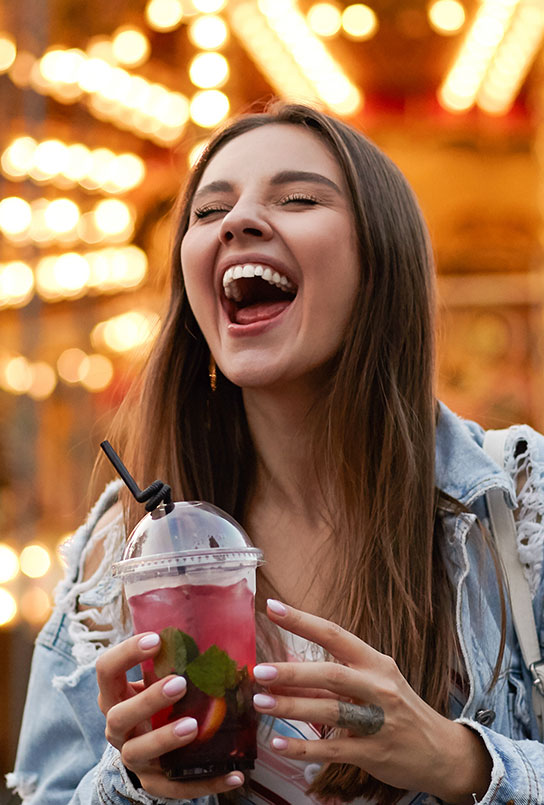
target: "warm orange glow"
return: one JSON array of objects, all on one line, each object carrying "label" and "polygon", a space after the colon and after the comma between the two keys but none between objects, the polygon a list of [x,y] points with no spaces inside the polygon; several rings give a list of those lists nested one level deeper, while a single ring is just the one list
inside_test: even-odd
[{"label": "warm orange glow", "polygon": [[25,547],[22,551],[20,557],[20,563],[21,571],[30,578],[39,578],[45,576],[51,565],[51,558],[47,548],[37,544],[32,544]]},{"label": "warm orange glow", "polygon": [[3,588],[0,588],[0,626],[4,626],[13,621],[17,613],[17,604],[13,595]]},{"label": "warm orange glow", "polygon": [[19,571],[19,562],[17,554],[10,546],[4,543],[0,543],[0,583],[4,583],[13,580],[17,575]]}]

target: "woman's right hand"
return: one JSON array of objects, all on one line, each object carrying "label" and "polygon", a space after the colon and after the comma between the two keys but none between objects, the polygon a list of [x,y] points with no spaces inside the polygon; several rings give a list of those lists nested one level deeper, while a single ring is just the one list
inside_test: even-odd
[{"label": "woman's right hand", "polygon": [[127,681],[126,674],[129,669],[154,656],[159,651],[160,639],[156,633],[147,633],[134,636],[108,649],[99,656],[96,665],[97,678],[99,690],[98,704],[106,719],[106,738],[120,753],[123,764],[139,778],[142,787],[151,796],[178,799],[191,799],[232,790],[244,783],[243,772],[236,771],[221,777],[183,782],[168,779],[160,767],[159,755],[189,744],[196,737],[198,725],[194,718],[184,718],[156,729],[151,728],[150,719],[152,715],[179,700],[185,694],[186,684],[183,677],[172,675],[158,681],[146,688],[142,681],[133,683]]}]

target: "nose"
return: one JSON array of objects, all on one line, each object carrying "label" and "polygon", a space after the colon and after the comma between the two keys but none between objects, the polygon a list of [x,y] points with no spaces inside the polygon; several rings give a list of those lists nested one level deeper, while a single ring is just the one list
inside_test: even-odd
[{"label": "nose", "polygon": [[249,203],[242,204],[240,200],[222,219],[219,237],[222,243],[226,244],[230,244],[234,241],[244,242],[249,240],[260,239],[266,240],[272,238],[272,228],[266,219],[262,214],[258,205]]}]

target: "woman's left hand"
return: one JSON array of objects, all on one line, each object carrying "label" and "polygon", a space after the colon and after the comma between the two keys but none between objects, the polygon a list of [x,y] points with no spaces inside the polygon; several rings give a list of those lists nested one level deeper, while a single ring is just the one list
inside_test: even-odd
[{"label": "woman's left hand", "polygon": [[255,669],[255,680],[269,688],[270,694],[257,694],[255,704],[257,711],[280,717],[343,728],[349,732],[322,740],[273,739],[271,748],[286,756],[311,762],[329,762],[354,764],[385,783],[399,788],[432,794],[448,803],[474,803],[473,792],[480,800],[490,785],[492,762],[483,741],[476,732],[439,714],[418,696],[402,675],[393,659],[377,651],[336,624],[270,600],[267,615],[278,625],[323,647],[338,662],[289,662],[260,664]]}]

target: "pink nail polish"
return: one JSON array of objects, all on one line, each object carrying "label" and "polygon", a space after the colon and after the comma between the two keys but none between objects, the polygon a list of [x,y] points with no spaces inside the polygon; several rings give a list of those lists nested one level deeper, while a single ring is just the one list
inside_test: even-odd
[{"label": "pink nail polish", "polygon": [[188,717],[178,722],[174,726],[174,732],[177,736],[182,737],[186,736],[194,731],[198,728],[198,724],[195,718]]},{"label": "pink nail polish", "polygon": [[163,687],[163,691],[166,696],[173,697],[178,696],[186,690],[187,684],[185,678],[182,676],[176,676],[165,683]]},{"label": "pink nail polish", "polygon": [[267,602],[268,609],[275,614],[283,616],[287,615],[287,610],[285,606],[280,602],[274,599],[268,599]]},{"label": "pink nail polish", "polygon": [[157,633],[152,633],[143,636],[138,642],[139,648],[143,650],[148,650],[157,646],[160,642],[160,637]]},{"label": "pink nail polish", "polygon": [[281,751],[286,749],[288,745],[288,743],[286,739],[277,737],[272,739],[271,744],[274,749]]},{"label": "pink nail polish", "polygon": [[278,675],[277,669],[273,666],[263,664],[255,666],[254,671],[254,676],[257,681],[267,682],[276,679]]},{"label": "pink nail polish", "polygon": [[233,787],[241,785],[243,783],[243,779],[240,774],[233,773],[226,777],[225,782],[228,785]]},{"label": "pink nail polish", "polygon": [[266,709],[270,709],[276,706],[277,702],[275,698],[271,696],[264,694],[255,694],[253,698],[254,704],[258,707]]}]

